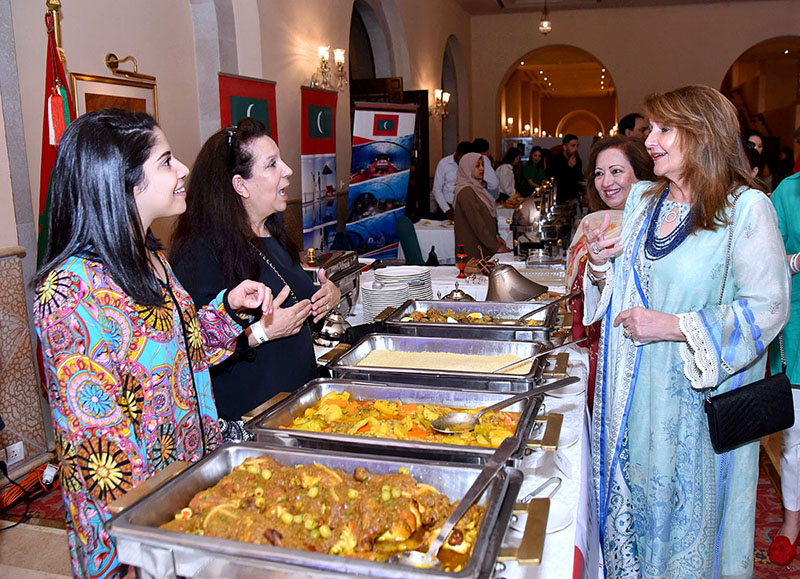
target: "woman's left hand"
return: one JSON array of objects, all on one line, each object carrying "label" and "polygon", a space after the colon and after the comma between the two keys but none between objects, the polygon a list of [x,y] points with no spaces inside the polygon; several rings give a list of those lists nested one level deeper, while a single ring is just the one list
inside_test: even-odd
[{"label": "woman's left hand", "polygon": [[620,312],[614,321],[614,326],[622,325],[624,329],[624,336],[639,343],[649,343],[659,341],[685,341],[685,337],[680,329],[678,316],[640,307],[635,307]]},{"label": "woman's left hand", "polygon": [[229,306],[236,311],[250,309],[261,309],[263,315],[268,315],[272,313],[273,303],[273,297],[270,289],[265,284],[251,280],[245,280],[228,292],[227,299]]},{"label": "woman's left hand", "polygon": [[312,313],[315,323],[322,319],[330,310],[338,305],[341,297],[340,290],[332,281],[328,280],[324,269],[320,269],[318,273],[318,278],[322,287],[311,297],[312,307]]}]

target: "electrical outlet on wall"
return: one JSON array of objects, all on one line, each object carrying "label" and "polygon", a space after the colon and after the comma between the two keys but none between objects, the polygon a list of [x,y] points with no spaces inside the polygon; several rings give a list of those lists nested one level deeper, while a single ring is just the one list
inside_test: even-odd
[{"label": "electrical outlet on wall", "polygon": [[6,447],[7,463],[9,466],[17,462],[21,461],[24,457],[24,445],[22,441],[13,444]]}]

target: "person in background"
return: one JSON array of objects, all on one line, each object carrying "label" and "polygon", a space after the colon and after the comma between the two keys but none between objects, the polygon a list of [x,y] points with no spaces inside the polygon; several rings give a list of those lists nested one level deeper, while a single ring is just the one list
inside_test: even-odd
[{"label": "person in background", "polygon": [[[640,181],[654,181],[653,162],[642,142],[637,139],[616,135],[599,140],[591,149],[587,165],[586,178],[588,185],[587,197],[590,213],[582,220],[597,222],[609,216],[609,235],[619,235],[624,207],[632,186]],[[570,308],[573,313],[573,339],[588,338],[586,345],[589,350],[589,373],[587,387],[587,399],[591,410],[594,395],[598,345],[600,340],[600,322],[583,326],[583,299],[581,294],[570,302]],[[567,259],[566,286],[572,291],[583,290],[583,281],[587,260],[587,246],[582,222],[575,234],[569,247]]]},{"label": "person in background", "polygon": [[650,131],[649,124],[644,116],[639,113],[630,113],[622,118],[619,122],[618,127],[618,134],[623,136],[635,138],[644,143]]},{"label": "person in background", "polygon": [[489,143],[486,139],[478,138],[472,142],[472,152],[476,152],[483,156],[484,166],[484,189],[496,200],[499,194],[499,180],[494,169],[493,160]]},{"label": "person in background", "polygon": [[751,145],[760,155],[764,155],[764,139],[762,133],[756,130],[748,130],[743,133],[743,142],[746,148]]},{"label": "person in background", "polygon": [[747,140],[744,144],[744,150],[752,176],[757,185],[757,188],[769,196],[771,193],[770,187],[763,178],[764,164],[764,158],[757,150],[754,144]]},{"label": "person in background", "polygon": [[[800,174],[795,174],[783,180],[773,193],[771,200],[775,208],[792,279],[790,318],[782,333],[787,375],[792,384],[800,384],[800,280],[796,275],[800,270],[800,223],[797,218],[800,211]],[[768,550],[771,562],[782,566],[789,565],[795,557],[800,531],[800,391],[794,389],[793,393],[795,416],[795,422],[792,427],[784,431],[780,464],[781,491],[784,510],[784,521]],[[770,367],[772,374],[781,373],[781,361],[780,340],[774,340],[770,347]]]},{"label": "person in background", "polygon": [[221,288],[233,286],[241,279],[256,278],[270,288],[276,297],[273,312],[254,322],[240,338],[234,355],[211,369],[212,384],[219,414],[223,440],[240,440],[251,438],[243,429],[242,416],[279,392],[292,392],[318,376],[312,338],[312,326],[339,304],[340,291],[321,268],[318,275],[320,287],[315,287],[299,260],[299,250],[286,232],[281,215],[287,205],[287,191],[292,171],[281,158],[279,149],[260,120],[248,117],[231,127],[218,131],[207,140],[197,157],[187,186],[188,210],[178,221],[170,253],[175,273],[198,304],[206,304]]},{"label": "person in background", "polygon": [[548,177],[554,178],[557,186],[557,204],[566,204],[578,200],[581,193],[581,182],[583,178],[581,160],[578,154],[579,141],[577,136],[573,134],[566,134],[562,140],[562,150],[560,154],[553,155],[548,159],[546,169]]},{"label": "person in background", "polygon": [[460,160],[455,189],[455,220],[454,231],[456,248],[462,243],[469,258],[481,258],[481,250],[486,258],[496,253],[503,253],[511,251],[498,234],[495,200],[484,189],[484,157],[477,153],[467,153]]},{"label": "person in background", "polygon": [[526,197],[532,193],[536,186],[541,185],[546,175],[543,149],[538,146],[533,146],[529,154],[528,162],[524,164],[522,169],[523,179],[526,185]]},{"label": "person in background", "polygon": [[605,568],[608,578],[659,578],[663,577],[748,579],[752,577],[759,444],[757,440],[718,456],[711,445],[704,403],[712,387],[717,394],[764,378],[767,346],[777,336],[789,316],[790,282],[785,252],[772,202],[754,186],[743,152],[736,109],[719,91],[700,84],[646,97],[644,107],[653,128],[645,144],[652,158],[658,181],[633,184],[626,204],[620,236],[606,234],[610,218],[584,223],[589,262],[584,281],[584,326],[602,320],[592,428],[593,469]]},{"label": "person in background", "polygon": [[42,264],[33,281],[35,287],[34,316],[43,356],[44,378],[53,419],[73,576],[83,578],[117,577],[127,572],[119,563],[115,541],[105,531],[104,524],[111,516],[108,505],[174,461],[197,461],[221,443],[207,367],[232,354],[238,336],[247,323],[238,312],[251,309],[267,315],[272,309],[272,294],[263,284],[246,280],[230,290],[221,288],[207,306],[198,310],[171,270],[150,227],[155,219],[180,215],[186,208],[184,181],[189,170],[172,155],[167,138],[150,115],[109,109],[84,114],[69,125],[63,134],[52,175],[48,241]]},{"label": "person in background", "polygon": [[496,171],[499,183],[499,192],[498,201],[504,201],[514,194],[517,190],[517,184],[518,180],[517,176],[520,172],[521,151],[517,147],[512,147],[506,153]]},{"label": "person in background", "polygon": [[447,219],[453,220],[453,204],[455,180],[458,169],[458,163],[463,155],[472,150],[472,143],[468,141],[462,141],[457,146],[455,153],[442,158],[438,164],[435,173],[432,192],[434,196],[436,203]]}]

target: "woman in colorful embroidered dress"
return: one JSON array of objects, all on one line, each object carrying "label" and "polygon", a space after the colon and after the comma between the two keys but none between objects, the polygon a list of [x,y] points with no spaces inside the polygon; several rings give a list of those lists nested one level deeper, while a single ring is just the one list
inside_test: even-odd
[{"label": "woman in colorful embroidered dress", "polygon": [[[709,387],[724,391],[764,378],[767,347],[788,319],[789,274],[773,205],[762,192],[754,190],[738,133],[736,110],[718,91],[704,86],[692,86],[648,97],[644,105],[653,129],[646,142],[659,181],[634,184],[626,204],[620,237],[605,235],[608,219],[584,226],[590,256],[585,278],[584,325],[602,320],[593,420],[593,466],[606,572],[609,577],[751,578],[753,571],[753,547],[758,450],[758,441],[717,456],[711,446],[703,404]],[[729,227],[733,228],[729,254]]]},{"label": "woman in colorful embroidered dress", "polygon": [[[605,216],[610,216],[608,235],[619,235],[624,207],[633,184],[643,180],[654,180],[653,161],[640,140],[621,136],[611,136],[598,141],[592,146],[587,167],[586,178],[588,185],[587,196],[591,213],[582,220],[593,222],[602,221]],[[592,406],[595,383],[597,352],[600,336],[600,321],[586,327],[582,325],[583,313],[583,299],[581,295],[569,303],[574,316],[572,333],[575,340],[586,337],[589,351],[589,371],[587,394],[590,410]],[[580,224],[569,247],[567,260],[566,285],[572,291],[583,290],[583,279],[587,258],[586,237]]]},{"label": "woman in colorful embroidered dress", "polygon": [[271,293],[262,283],[246,281],[228,292],[221,292],[210,305],[198,311],[171,271],[149,228],[154,219],[178,215],[185,210],[184,179],[189,171],[172,155],[163,132],[147,114],[107,110],[85,114],[70,125],[63,135],[53,173],[49,237],[43,263],[34,281],[36,287],[35,316],[43,351],[48,395],[53,417],[74,577],[88,578],[117,576],[121,571],[114,543],[102,526],[110,516],[106,505],[175,460],[195,461],[220,443],[207,366],[231,354],[244,323],[235,312],[245,308],[271,312]]}]

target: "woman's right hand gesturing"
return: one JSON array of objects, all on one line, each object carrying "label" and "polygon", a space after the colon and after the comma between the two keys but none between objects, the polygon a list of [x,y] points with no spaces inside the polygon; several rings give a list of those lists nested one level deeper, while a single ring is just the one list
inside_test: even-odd
[{"label": "woman's right hand gesturing", "polygon": [[280,338],[298,333],[306,319],[311,313],[311,304],[310,300],[306,299],[286,308],[280,307],[290,293],[290,287],[287,285],[275,296],[271,313],[265,315],[261,318],[261,322],[269,339],[271,340]]},{"label": "woman's right hand gesturing", "polygon": [[583,223],[584,234],[586,241],[588,259],[591,264],[598,267],[604,266],[610,258],[615,256],[623,251],[624,246],[615,244],[621,241],[621,237],[606,237],[609,227],[610,221],[610,217],[607,213],[603,218],[602,222],[598,224],[595,220],[585,219]]}]

